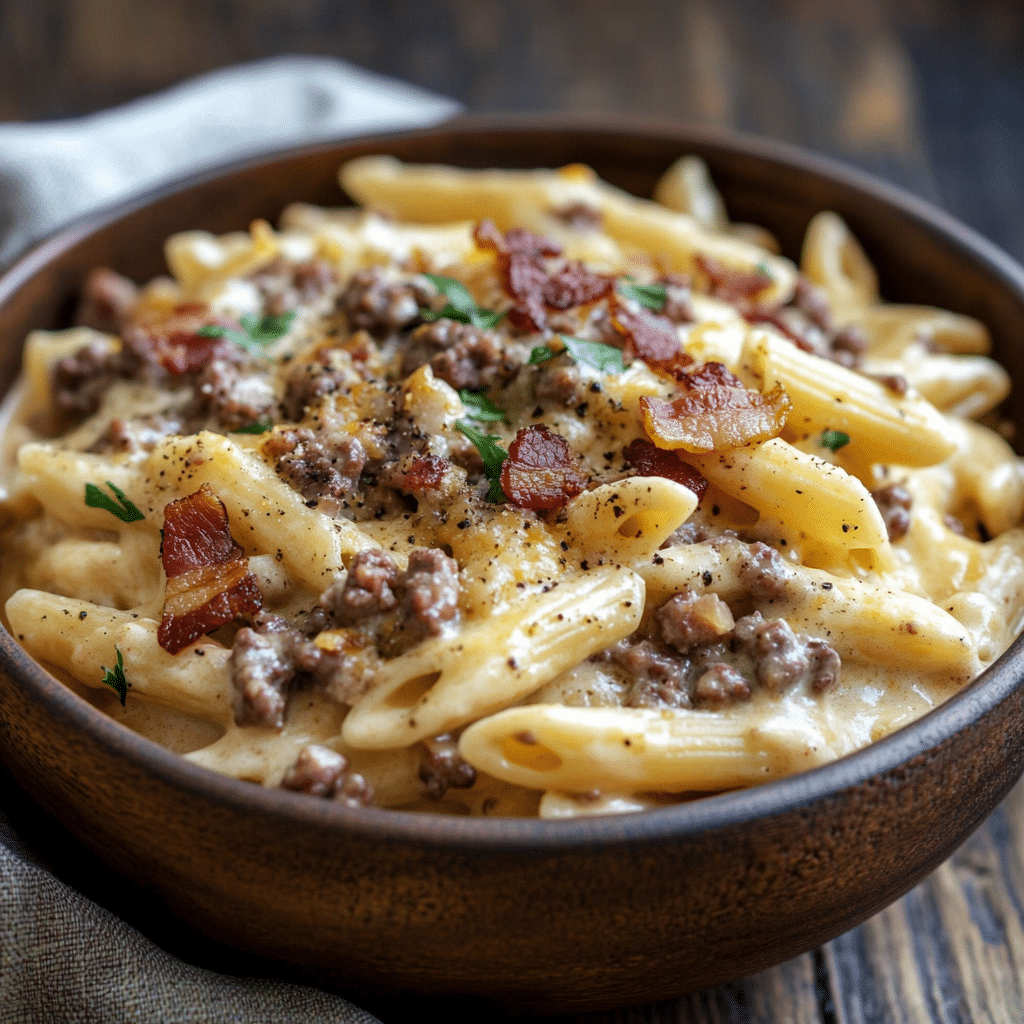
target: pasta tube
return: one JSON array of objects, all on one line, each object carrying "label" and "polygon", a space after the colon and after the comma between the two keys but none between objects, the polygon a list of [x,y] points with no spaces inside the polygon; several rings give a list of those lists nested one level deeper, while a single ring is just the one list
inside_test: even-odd
[{"label": "pasta tube", "polygon": [[569,543],[589,556],[611,558],[627,563],[650,558],[672,532],[688,519],[698,505],[697,496],[685,486],[662,477],[635,477],[599,487],[581,494],[568,506],[566,527]]},{"label": "pasta tube", "polygon": [[842,431],[849,437],[843,453],[864,463],[892,463],[910,466],[927,466],[946,460],[956,449],[956,437],[943,416],[928,402],[916,395],[897,397],[885,386],[839,364],[802,351],[787,341],[771,337],[763,332],[752,332],[747,348],[748,357],[763,380],[765,391],[780,383],[794,406],[787,420],[787,431],[813,435],[831,429]]},{"label": "pasta tube", "polygon": [[683,453],[686,461],[696,466],[705,477],[728,494],[752,506],[763,514],[779,518],[793,528],[812,538],[841,549],[877,548],[888,543],[887,531],[877,507],[864,485],[841,468],[797,449],[778,437],[762,443],[708,455]]},{"label": "pasta tube", "polygon": [[6,610],[13,635],[37,658],[64,669],[83,684],[98,689],[103,687],[104,667],[114,666],[116,650],[122,652],[125,674],[131,682],[132,692],[212,722],[227,724],[231,715],[232,699],[227,664],[231,651],[214,643],[197,643],[178,656],[171,655],[157,643],[157,621],[83,601],[31,590],[19,590],[7,601]]},{"label": "pasta tube", "polygon": [[[966,628],[941,608],[918,595],[833,575],[814,568],[781,562],[773,567],[773,587],[758,603],[766,615],[785,616],[793,627],[814,636],[826,637],[843,657],[899,668],[912,663],[923,671],[950,672],[966,678],[980,670],[974,643]],[[714,544],[683,545],[659,552],[655,560],[636,569],[647,581],[648,599],[655,605],[684,590],[715,593],[729,603],[747,598],[754,568],[751,547],[738,541],[725,541]]]},{"label": "pasta tube", "polygon": [[469,624],[454,638],[433,638],[384,665],[374,686],[351,710],[342,728],[345,742],[356,748],[404,747],[425,737],[439,735],[527,696],[559,673],[634,631],[643,611],[644,586],[641,578],[627,569],[603,567],[569,577],[552,590],[525,601],[496,616]]},{"label": "pasta tube", "polygon": [[503,230],[518,225],[541,231],[550,231],[558,210],[583,205],[600,213],[605,231],[614,239],[661,255],[674,270],[689,272],[693,267],[698,252],[749,272],[764,263],[773,283],[764,290],[765,299],[783,302],[792,294],[796,279],[794,265],[745,240],[705,229],[691,216],[630,195],[600,181],[589,168],[575,165],[555,171],[472,171],[432,166],[407,166],[388,156],[368,156],[349,161],[341,171],[341,187],[362,203],[388,212],[400,219],[435,221],[490,218]]},{"label": "pasta tube", "polygon": [[757,784],[790,772],[795,760],[808,767],[830,760],[836,755],[813,725],[769,717],[757,724],[742,714],[625,708],[584,708],[555,705],[534,705],[512,708],[477,722],[464,731],[458,746],[463,757],[480,770],[521,786],[572,792],[713,791]]}]

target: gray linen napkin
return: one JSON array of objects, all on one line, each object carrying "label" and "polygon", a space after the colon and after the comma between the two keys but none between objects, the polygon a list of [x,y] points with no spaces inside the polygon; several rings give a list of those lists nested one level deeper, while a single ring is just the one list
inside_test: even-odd
[{"label": "gray linen napkin", "polygon": [[115,915],[68,887],[40,865],[6,824],[0,810],[0,1024],[227,1024],[234,1021],[267,1024],[379,1024],[378,1019],[339,997],[318,990],[271,979],[229,977],[190,965],[165,952]]},{"label": "gray linen napkin", "polygon": [[425,126],[445,120],[459,111],[459,104],[400,82],[380,77],[333,58],[298,56],[271,59],[217,71],[149,97],[79,119],[46,123],[0,124],[0,265],[6,263],[31,241],[82,214],[179,177],[263,151],[348,136]]},{"label": "gray linen napkin", "polygon": [[[327,57],[284,57],[218,71],[115,109],[74,120],[41,124],[0,124],[0,265],[33,241],[75,217],[187,174],[275,148],[380,131],[427,126],[454,115],[458,104]],[[377,1019],[334,995],[274,980],[233,978],[189,965],[161,949],[110,912],[82,895],[51,874],[15,832],[0,808],[0,1022],[52,1024],[62,1021],[146,1024],[243,1021],[301,1024],[311,1021],[369,1024]]]}]

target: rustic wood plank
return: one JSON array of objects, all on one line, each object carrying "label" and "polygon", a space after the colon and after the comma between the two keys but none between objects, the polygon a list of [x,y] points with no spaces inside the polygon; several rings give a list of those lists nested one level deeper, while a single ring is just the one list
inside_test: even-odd
[{"label": "rustic wood plank", "polygon": [[833,1024],[821,1011],[816,976],[816,958],[810,953],[747,978],[672,1000],[614,1011],[543,1018],[546,1024]]},{"label": "rustic wood plank", "polygon": [[860,927],[829,944],[824,951],[840,1024],[872,1024],[883,1021],[895,1024],[964,1024],[975,1021],[1016,1024],[1024,1019],[1024,933],[1021,898],[1024,869],[1021,853],[1024,836],[1024,789],[1020,785],[965,846],[906,897]]}]

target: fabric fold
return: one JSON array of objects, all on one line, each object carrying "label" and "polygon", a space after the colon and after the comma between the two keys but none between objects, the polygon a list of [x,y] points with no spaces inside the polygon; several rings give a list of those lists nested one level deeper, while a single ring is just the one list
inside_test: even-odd
[{"label": "fabric fold", "polygon": [[462,108],[456,102],[327,57],[291,56],[223,69],[124,105],[80,118],[47,123],[10,123],[0,125],[0,265],[7,263],[31,242],[79,216],[192,173],[273,150],[339,138],[429,126],[450,118]]}]

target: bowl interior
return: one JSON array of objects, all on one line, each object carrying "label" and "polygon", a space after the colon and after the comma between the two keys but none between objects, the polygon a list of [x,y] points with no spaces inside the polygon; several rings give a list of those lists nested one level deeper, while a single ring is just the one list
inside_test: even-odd
[{"label": "bowl interior", "polygon": [[[194,177],[79,222],[31,250],[0,279],[0,387],[9,387],[19,368],[21,343],[30,329],[66,327],[83,276],[93,267],[105,264],[140,282],[166,271],[161,241],[175,231],[196,228],[217,232],[236,230],[261,217],[273,222],[287,203],[297,200],[331,206],[349,202],[337,182],[337,169],[347,159],[367,153],[391,153],[404,160],[472,167],[531,167],[586,163],[611,183],[639,195],[650,195],[659,176],[682,153],[694,153],[705,160],[733,218],[762,224],[778,236],[785,254],[798,260],[805,227],[818,210],[833,209],[845,218],[877,267],[885,300],[930,303],[979,318],[992,332],[995,356],[1019,383],[1003,411],[1020,433],[1024,418],[1024,272],[1001,251],[964,226],[900,190],[835,163],[774,142],[747,139],[708,130],[557,119],[462,119],[438,129],[324,145],[276,154]],[[991,701],[1013,680],[991,688]],[[952,719],[940,733],[957,727]]]},{"label": "bowl interior", "polygon": [[[93,267],[106,264],[140,282],[165,271],[161,241],[175,231],[197,227],[215,232],[237,230],[260,216],[273,222],[288,201],[338,205],[346,201],[336,181],[341,162],[364,153],[389,152],[405,160],[477,167],[553,167],[576,162],[588,163],[607,181],[640,195],[649,195],[659,175],[682,153],[695,153],[705,159],[734,219],[763,224],[778,236],[787,255],[797,259],[807,222],[821,209],[834,209],[846,219],[876,265],[886,300],[935,304],[982,319],[992,332],[996,355],[1019,385],[1004,412],[1020,430],[1024,422],[1024,272],[996,248],[929,206],[871,178],[781,145],[670,127],[550,121],[478,122],[468,119],[431,131],[327,145],[280,154],[198,177],[76,224],[25,255],[0,281],[0,385],[6,389],[18,371],[22,341],[30,329],[65,327],[82,278]],[[0,660],[8,676],[52,719],[66,721],[167,789],[265,819],[270,830],[300,827],[329,836],[334,831],[376,842],[411,842],[440,851],[511,849],[533,854],[587,846],[632,850],[641,841],[660,843],[818,806],[873,779],[895,777],[962,733],[984,731],[1024,673],[1024,641],[1020,640],[973,685],[921,721],[850,757],[800,776],[643,815],[563,822],[455,820],[390,811],[357,812],[212,775],[131,734],[56,683],[4,633],[0,638]],[[892,899],[948,853],[1012,783],[1021,765],[1009,754],[990,780],[986,804],[924,857],[912,876],[893,881],[879,898]],[[882,905],[877,898],[843,910],[819,936],[836,933]]]}]

